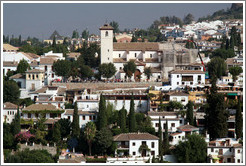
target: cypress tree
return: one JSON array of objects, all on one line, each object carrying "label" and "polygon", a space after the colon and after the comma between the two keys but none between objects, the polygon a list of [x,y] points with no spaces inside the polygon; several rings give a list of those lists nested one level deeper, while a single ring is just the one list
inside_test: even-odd
[{"label": "cypress tree", "polygon": [[72,126],[72,137],[79,138],[80,132],[79,120],[78,111],[77,102],[75,102],[74,107],[73,119]]},{"label": "cypress tree", "polygon": [[106,102],[104,97],[102,94],[100,95],[99,108],[98,120],[97,124],[98,130],[100,130],[105,127],[107,127],[107,119],[106,106]]},{"label": "cypress tree", "polygon": [[113,42],[117,42],[117,40],[115,36],[114,35]]},{"label": "cypress tree", "polygon": [[54,50],[56,46],[56,39],[54,35],[53,40],[52,46]]},{"label": "cypress tree", "polygon": [[21,130],[20,119],[19,107],[18,105],[17,112],[15,115],[15,117],[11,125],[12,127],[12,131],[13,135],[14,135],[18,134]]},{"label": "cypress tree", "polygon": [[240,101],[238,98],[238,103],[236,112],[235,123],[236,121],[235,127],[236,137],[237,139],[241,138],[242,135],[243,121],[241,107]]},{"label": "cypress tree", "polygon": [[231,36],[230,41],[230,47],[233,51],[234,49],[235,44],[234,37],[235,36]]},{"label": "cypress tree", "polygon": [[126,133],[127,132],[126,123],[126,116],[127,112],[125,108],[124,109],[124,105],[121,110],[119,112],[119,125],[121,129],[122,134],[123,133]]},{"label": "cypress tree", "polygon": [[159,118],[159,125],[158,130],[159,144],[159,155],[161,158],[162,161],[163,159],[163,146],[162,141],[163,143],[162,134],[162,130],[160,116]]},{"label": "cypress tree", "polygon": [[167,154],[169,150],[169,144],[168,131],[168,120],[166,120],[165,130],[164,141],[164,150],[165,154]]},{"label": "cypress tree", "polygon": [[129,124],[128,122],[129,126],[129,132],[135,132],[136,130],[136,121],[134,107],[134,100],[132,96],[130,103],[130,107],[129,118]]},{"label": "cypress tree", "polygon": [[60,130],[61,128],[60,123],[56,122],[53,129],[52,138],[55,143],[59,143],[61,139],[61,134]]},{"label": "cypress tree", "polygon": [[190,125],[194,125],[193,122],[194,124],[193,111],[193,102],[191,101],[189,101],[187,105],[186,119],[187,123],[188,121]]},{"label": "cypress tree", "polygon": [[225,49],[228,50],[230,46],[229,39],[226,39],[226,44]]}]

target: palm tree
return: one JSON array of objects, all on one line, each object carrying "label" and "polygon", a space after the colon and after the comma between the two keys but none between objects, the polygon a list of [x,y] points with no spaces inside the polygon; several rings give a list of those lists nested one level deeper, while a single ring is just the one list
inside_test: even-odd
[{"label": "palm tree", "polygon": [[92,122],[88,122],[85,127],[84,132],[85,137],[87,141],[89,148],[89,155],[91,155],[91,144],[96,134],[96,127],[94,123]]}]

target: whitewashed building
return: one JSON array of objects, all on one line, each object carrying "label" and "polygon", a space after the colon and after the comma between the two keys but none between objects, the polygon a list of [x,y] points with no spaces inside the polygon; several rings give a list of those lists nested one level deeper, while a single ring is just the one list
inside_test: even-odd
[{"label": "whitewashed building", "polygon": [[207,148],[207,154],[210,160],[210,163],[243,163],[243,148],[242,144],[239,144],[237,140],[230,138],[219,138],[221,139],[217,139],[214,141],[210,141]]},{"label": "whitewashed building", "polygon": [[[139,133],[124,133],[114,136],[113,141],[117,144],[116,153],[117,156],[126,156],[128,155],[132,157],[147,157],[145,156],[153,157],[157,157],[159,153],[159,144],[158,142],[159,138],[155,136],[148,133],[141,133],[137,132]],[[141,144],[142,145],[148,148],[149,150],[143,148],[143,149],[144,150],[140,151]]]},{"label": "whitewashed building", "polygon": [[9,102],[5,102],[4,104],[3,102],[3,122],[10,123],[12,122],[14,118],[16,113],[17,113],[18,106],[14,104]]}]

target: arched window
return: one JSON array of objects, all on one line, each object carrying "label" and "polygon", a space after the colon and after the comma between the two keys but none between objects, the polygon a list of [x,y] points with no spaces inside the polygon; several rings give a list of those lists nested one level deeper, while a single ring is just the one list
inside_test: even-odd
[{"label": "arched window", "polygon": [[106,31],[105,35],[107,38],[108,35],[108,31]]}]

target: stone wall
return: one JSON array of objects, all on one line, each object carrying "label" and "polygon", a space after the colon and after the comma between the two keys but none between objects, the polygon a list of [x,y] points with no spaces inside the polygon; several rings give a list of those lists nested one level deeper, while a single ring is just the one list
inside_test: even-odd
[{"label": "stone wall", "polygon": [[160,86],[163,84],[160,82],[136,82],[112,83],[105,83],[100,82],[96,83],[52,83],[53,86],[64,86],[68,88],[66,89],[82,89],[86,88],[87,89],[91,89],[93,91],[100,90],[118,89],[141,88],[146,88],[150,86]]},{"label": "stone wall", "polygon": [[20,144],[20,150],[28,149],[31,150],[47,150],[50,154],[55,155],[56,155],[57,151],[57,149],[54,145],[54,147],[44,146],[39,144],[35,144],[32,146],[24,144]]}]

